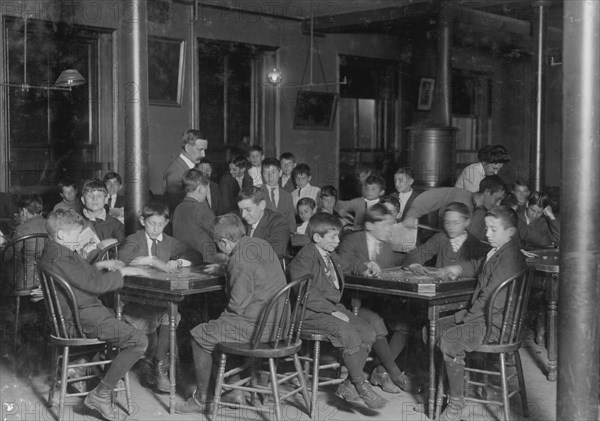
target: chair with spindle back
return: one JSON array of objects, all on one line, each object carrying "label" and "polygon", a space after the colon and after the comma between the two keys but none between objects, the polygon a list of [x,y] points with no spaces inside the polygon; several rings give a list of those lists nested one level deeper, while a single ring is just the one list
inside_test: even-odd
[{"label": "chair with spindle back", "polygon": [[[529,417],[528,405],[522,366],[519,352],[522,342],[522,330],[526,314],[533,269],[526,268],[502,282],[492,293],[487,303],[486,312],[486,334],[480,347],[473,352],[499,356],[500,371],[476,368],[471,366],[467,363],[465,367],[464,397],[466,401],[499,405],[503,407],[504,419],[508,421],[510,412],[509,399],[520,392],[521,402],[524,416]],[[482,388],[489,387],[501,389],[502,401],[471,397],[467,396],[469,384]],[[444,392],[443,378],[445,370],[443,362],[440,371],[437,394],[436,419],[439,418]],[[507,356],[513,356],[516,370],[515,374],[507,376]],[[485,380],[489,375],[500,377],[500,387],[489,384]],[[502,310],[501,326],[494,326],[494,314],[500,307]],[[508,387],[509,383],[516,376],[518,380],[518,387],[514,390],[509,392]],[[472,372],[484,376],[484,381],[475,381],[471,379]]]},{"label": "chair with spindle back", "polygon": [[[218,375],[216,385],[214,407],[212,418],[215,419],[220,406],[249,409],[268,412],[271,408],[264,408],[220,401],[223,390],[235,390],[250,391],[252,395],[252,403],[254,404],[257,394],[266,395],[272,395],[275,408],[275,413],[277,421],[282,420],[281,401],[300,393],[310,414],[310,400],[306,380],[298,355],[302,342],[300,338],[304,316],[312,282],[312,275],[307,275],[293,282],[289,283],[270,299],[261,315],[252,339],[251,343],[219,343],[214,350],[220,354]],[[265,387],[260,385],[257,376],[256,364],[259,359],[268,360],[269,365],[270,385]],[[290,374],[277,374],[277,360],[290,356],[294,363],[295,371]],[[260,342],[268,320],[272,320],[271,313],[281,311],[276,324],[268,327],[274,333],[272,342],[266,343]],[[250,362],[242,367],[236,367],[226,372],[227,355],[248,358]],[[299,382],[299,388],[292,383],[294,389],[280,398],[279,386],[295,379]],[[225,383],[225,379],[242,373],[246,368],[250,368],[250,376],[230,384]],[[297,298],[292,306],[290,296],[292,289],[297,292]],[[283,300],[283,312],[279,309]]]},{"label": "chair with spindle back", "polygon": [[47,239],[47,234],[40,233],[26,235],[16,239],[5,245],[2,250],[0,259],[2,266],[2,272],[4,276],[4,285],[2,285],[2,295],[9,296],[15,298],[15,320],[13,330],[13,355],[16,355],[17,341],[19,326],[19,322],[21,303],[21,297],[29,297],[34,289],[39,287],[40,283],[38,273],[34,265],[41,255]]},{"label": "chair with spindle back", "polygon": [[[67,393],[67,387],[68,383],[88,380],[99,376],[95,374],[73,377],[68,377],[69,369],[85,367],[104,367],[113,361],[110,359],[100,358],[100,360],[81,363],[70,362],[71,357],[93,354],[112,354],[112,345],[106,342],[95,338],[88,338],[83,331],[80,319],[77,297],[68,282],[48,268],[38,264],[43,295],[51,325],[50,343],[52,347],[52,356],[51,383],[49,391],[48,403],[49,407],[53,405],[55,388],[60,382],[60,391],[58,421],[63,420],[65,399],[70,396],[85,396],[88,392]],[[115,388],[114,392],[125,391],[127,402],[127,411],[130,412],[132,399],[128,372],[124,377],[124,387]],[[57,371],[60,363],[61,373],[60,380],[57,379]],[[62,354],[58,353],[62,347]]]}]

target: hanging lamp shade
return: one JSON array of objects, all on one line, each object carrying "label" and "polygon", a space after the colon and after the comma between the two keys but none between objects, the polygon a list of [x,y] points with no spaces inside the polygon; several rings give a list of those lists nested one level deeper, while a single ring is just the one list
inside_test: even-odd
[{"label": "hanging lamp shade", "polygon": [[55,83],[55,87],[66,88],[70,88],[74,86],[82,85],[86,83],[86,79],[75,69],[68,69],[63,71],[62,71]]}]

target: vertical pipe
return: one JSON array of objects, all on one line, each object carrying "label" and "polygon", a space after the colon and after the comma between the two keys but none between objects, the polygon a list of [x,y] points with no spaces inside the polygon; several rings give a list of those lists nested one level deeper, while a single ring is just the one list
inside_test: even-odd
[{"label": "vertical pipe", "polygon": [[547,37],[547,12],[548,0],[542,0],[535,3],[538,11],[536,57],[536,75],[535,122],[533,126],[533,141],[530,147],[530,184],[532,189],[536,191],[541,191],[544,185],[544,147],[545,129],[546,89],[545,85],[546,75],[546,70],[545,66]]},{"label": "vertical pipe", "polygon": [[121,59],[123,75],[124,127],[125,161],[124,166],[125,200],[125,227],[128,234],[135,232],[137,223],[137,217],[149,195],[148,166],[149,145],[148,132],[148,62],[147,39],[147,0],[132,0],[120,3],[123,8],[120,21],[120,29],[122,33],[122,40]]},{"label": "vertical pipe", "polygon": [[451,85],[451,55],[453,31],[450,10],[446,5],[442,4],[440,8],[438,27],[438,32],[437,79],[437,95],[434,97],[435,101],[435,106],[434,123],[443,127],[450,127],[452,124],[452,108]]},{"label": "vertical pipe", "polygon": [[600,88],[600,2],[596,0],[564,1],[563,70],[563,120],[561,210],[563,214],[561,221],[561,249],[559,293],[559,329],[557,409],[557,419],[585,420],[598,419],[598,386],[599,364],[598,305],[600,298],[598,279],[598,260],[600,253],[600,237],[597,232],[600,224]]}]

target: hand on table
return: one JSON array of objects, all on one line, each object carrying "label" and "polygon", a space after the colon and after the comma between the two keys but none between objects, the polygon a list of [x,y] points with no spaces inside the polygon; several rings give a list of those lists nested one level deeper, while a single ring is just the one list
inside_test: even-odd
[{"label": "hand on table", "polygon": [[30,294],[31,300],[33,302],[37,302],[43,299],[44,299],[43,294],[41,287],[36,287],[38,288],[33,289]]},{"label": "hand on table", "polygon": [[364,276],[376,277],[380,276],[381,272],[381,268],[380,267],[376,262],[372,261],[369,261],[365,263],[365,264],[367,268],[362,274]]},{"label": "hand on table", "polygon": [[140,256],[131,261],[129,265],[136,266],[149,266],[161,271],[169,273],[173,273],[178,271],[178,268],[173,268],[173,265],[169,266],[169,264],[164,262],[157,258],[153,256]]},{"label": "hand on table", "polygon": [[127,265],[123,262],[119,260],[114,259],[112,260],[101,261],[94,264],[99,269],[103,269],[111,271],[117,270],[121,268],[126,266]]},{"label": "hand on table", "polygon": [[213,264],[209,264],[204,267],[203,271],[210,274],[216,274],[222,271],[222,265],[218,263],[211,263]]},{"label": "hand on table", "polygon": [[440,278],[444,280],[445,281],[457,280],[462,273],[462,269],[460,266],[454,265],[452,266],[446,266],[439,269],[438,273]]},{"label": "hand on table", "polygon": [[406,228],[417,228],[418,223],[418,219],[414,217],[405,217],[402,223]]},{"label": "hand on table", "polygon": [[423,266],[422,265],[417,263],[414,263],[408,266],[408,267],[414,274],[419,275],[427,275],[428,273],[427,269]]},{"label": "hand on table", "polygon": [[527,258],[532,258],[539,257],[538,255],[532,252],[527,251],[523,249],[520,249],[521,253]]},{"label": "hand on table", "polygon": [[148,277],[151,275],[144,269],[139,267],[135,267],[127,266],[118,269],[120,272],[122,276],[139,276]]},{"label": "hand on table", "polygon": [[332,313],[332,317],[333,316],[345,322],[349,322],[349,317],[344,313],[340,311],[336,311]]}]

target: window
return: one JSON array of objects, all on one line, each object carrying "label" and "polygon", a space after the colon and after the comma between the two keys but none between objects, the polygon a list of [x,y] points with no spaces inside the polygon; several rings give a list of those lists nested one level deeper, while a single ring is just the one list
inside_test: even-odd
[{"label": "window", "polygon": [[93,93],[97,78],[95,69],[97,61],[98,38],[95,34],[63,24],[51,25],[45,22],[28,20],[27,51],[26,61],[24,55],[24,21],[19,19],[5,19],[5,34],[7,57],[8,81],[17,84],[23,84],[25,62],[27,66],[27,81],[28,85],[51,86],[63,69],[76,68],[87,81],[86,85],[74,88],[71,92],[34,89],[23,91],[18,87],[6,88],[8,121],[8,174],[10,191],[17,193],[33,190],[37,192],[49,186],[55,187],[60,178],[72,178],[76,180],[97,176],[96,152],[98,143],[97,128],[97,99]]}]

